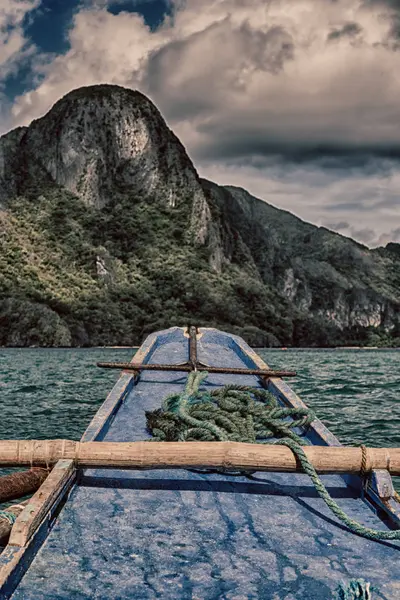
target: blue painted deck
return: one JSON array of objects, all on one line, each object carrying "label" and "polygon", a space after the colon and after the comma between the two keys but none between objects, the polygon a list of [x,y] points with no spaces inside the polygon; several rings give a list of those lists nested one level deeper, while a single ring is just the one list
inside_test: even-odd
[{"label": "blue painted deck", "polygon": [[[104,599],[223,600],[266,599],[277,600],[330,599],[339,582],[362,576],[380,590],[376,598],[391,600],[400,598],[400,543],[370,541],[352,534],[332,515],[316,494],[307,475],[260,473],[252,479],[219,474],[204,474],[181,470],[155,471],[93,470],[85,470],[56,519],[53,527],[12,596],[13,600]],[[95,438],[110,441],[140,440],[147,437],[144,412],[159,407],[165,395],[184,387],[186,374],[145,371],[126,397],[110,425]],[[203,334],[198,343],[199,360],[211,366],[253,366],[251,356],[239,351],[233,337],[210,330],[202,330]],[[334,475],[322,477],[331,494],[351,517],[370,527],[385,529],[384,525],[354,489],[347,486],[343,478]],[[165,343],[153,346],[147,362],[180,363],[188,359],[188,341],[181,329],[175,328],[166,334]],[[206,385],[221,386],[233,380],[227,375],[211,375]],[[235,381],[242,384],[259,385],[255,376],[236,376]],[[87,439],[97,426],[89,429]]]}]

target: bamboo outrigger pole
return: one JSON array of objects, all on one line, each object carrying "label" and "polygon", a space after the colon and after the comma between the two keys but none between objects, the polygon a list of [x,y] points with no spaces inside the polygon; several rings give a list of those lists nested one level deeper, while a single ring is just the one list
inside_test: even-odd
[{"label": "bamboo outrigger pole", "polygon": [[[73,459],[78,468],[90,467],[136,469],[199,468],[223,468],[229,470],[247,470],[288,472],[303,471],[294,454],[289,448],[281,445],[267,445],[232,442],[78,442],[67,440],[2,440],[0,444],[0,467],[33,466],[49,466],[61,459]],[[312,446],[306,446],[302,448],[318,473],[367,473],[374,469],[385,469],[393,475],[400,475],[400,448],[371,448]]]},{"label": "bamboo outrigger pole", "polygon": [[0,477],[0,503],[6,502],[17,499],[35,492],[45,480],[48,476],[48,472],[46,469],[38,468],[34,468],[27,471],[13,473]]}]

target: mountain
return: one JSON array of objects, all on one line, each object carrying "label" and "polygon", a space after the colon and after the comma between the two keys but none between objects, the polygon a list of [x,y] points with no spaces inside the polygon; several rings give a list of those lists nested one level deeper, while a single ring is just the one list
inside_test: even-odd
[{"label": "mountain", "polygon": [[400,252],[397,243],[373,251],[341,235],[310,224],[253,196],[241,188],[222,186],[200,178],[180,141],[171,131],[152,102],[141,93],[116,86],[104,85],[79,88],[66,95],[43,117],[0,138],[0,345],[121,345],[138,343],[148,331],[189,322],[218,327],[238,333],[255,345],[328,345],[349,344],[392,345],[400,344]]}]

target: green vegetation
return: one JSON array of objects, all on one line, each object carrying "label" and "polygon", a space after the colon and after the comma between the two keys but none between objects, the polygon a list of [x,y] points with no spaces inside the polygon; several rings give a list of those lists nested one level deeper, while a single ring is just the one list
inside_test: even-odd
[{"label": "green vegetation", "polygon": [[[221,275],[210,270],[206,248],[195,248],[187,238],[191,202],[177,208],[172,208],[154,200],[143,202],[131,197],[119,197],[102,210],[86,207],[83,202],[64,190],[49,188],[38,197],[19,197],[12,202],[7,212],[1,213],[3,234],[0,241],[0,345],[83,345],[136,344],[150,331],[192,321],[211,326],[217,325],[240,332],[243,324],[250,325],[248,332],[253,339],[264,344],[269,340],[278,343],[274,335],[287,337],[290,333],[290,324],[281,312],[276,316],[270,305],[274,295],[259,282],[254,282],[234,265]],[[277,321],[271,333],[264,331],[267,317]]]},{"label": "green vegetation", "polygon": [[[191,199],[172,208],[159,198],[142,199],[118,194],[102,209],[88,207],[78,198],[61,188],[51,187],[16,198],[0,216],[0,345],[26,346],[93,345],[126,345],[139,343],[148,332],[176,325],[183,325],[190,321],[205,326],[215,326],[243,336],[253,346],[400,345],[400,327],[391,331],[370,327],[342,330],[317,311],[331,307],[337,289],[351,294],[346,273],[355,267],[361,279],[368,276],[368,261],[361,265],[358,254],[335,255],[336,270],[320,233],[312,243],[303,241],[305,232],[291,233],[293,246],[289,254],[286,240],[270,238],[266,244],[264,231],[243,231],[244,223],[223,242],[231,246],[231,258],[219,274],[210,267],[210,246],[194,246],[189,234]],[[278,290],[276,283],[292,264],[297,264],[296,278],[311,291],[313,298],[311,311],[299,308]],[[301,244],[308,246],[306,256],[294,263],[290,254],[300,255],[298,237],[301,233]],[[220,219],[229,219],[216,204],[212,208]],[[400,271],[389,260],[394,282]],[[231,222],[238,217],[232,206]]]}]

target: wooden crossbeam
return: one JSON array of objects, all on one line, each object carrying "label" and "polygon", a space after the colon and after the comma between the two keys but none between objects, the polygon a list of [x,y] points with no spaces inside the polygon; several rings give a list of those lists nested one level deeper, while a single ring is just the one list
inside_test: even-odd
[{"label": "wooden crossbeam", "polygon": [[[106,362],[98,362],[96,366],[103,368],[136,371],[148,370],[151,371],[164,371],[185,372],[189,372],[194,370],[192,365],[187,363],[179,365],[163,364],[140,364],[128,363]],[[295,377],[298,372],[283,370],[269,370],[240,368],[218,367],[210,367],[197,363],[196,370],[201,371],[206,371],[210,373],[249,375],[254,375],[262,377]]]},{"label": "wooden crossbeam", "polygon": [[[268,445],[231,442],[79,442],[68,440],[2,440],[0,444],[0,467],[32,465],[41,466],[53,464],[61,459],[72,460],[77,467],[91,467],[134,469],[203,468],[223,468],[229,470],[246,470],[291,472],[302,471],[295,456],[289,448],[279,445]],[[304,446],[303,450],[317,471],[321,473],[367,473],[374,469],[385,469],[393,475],[400,475],[400,448],[367,448],[316,446]]]}]

